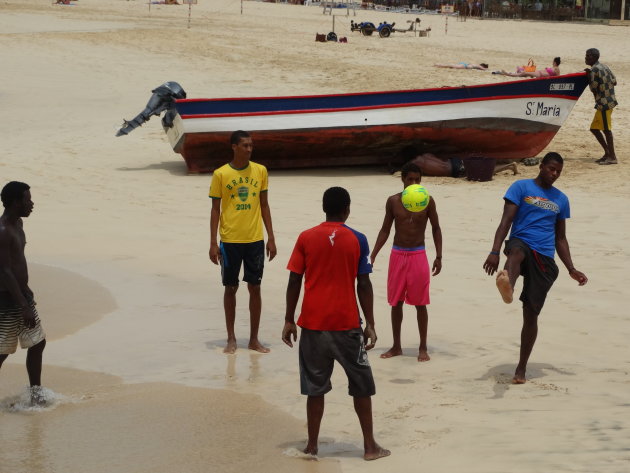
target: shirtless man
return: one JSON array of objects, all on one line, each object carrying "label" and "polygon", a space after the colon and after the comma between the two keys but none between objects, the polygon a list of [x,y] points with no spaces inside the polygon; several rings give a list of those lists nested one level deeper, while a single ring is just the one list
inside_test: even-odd
[{"label": "shirtless man", "polygon": [[[428,311],[430,274],[434,276],[440,273],[442,266],[442,236],[435,201],[432,196],[426,209],[420,212],[412,212],[405,209],[401,201],[401,192],[389,197],[386,203],[386,210],[384,220],[371,254],[371,261],[373,265],[377,255],[387,240],[393,223],[395,223],[395,232],[388,273],[388,302],[391,307],[391,316],[393,335],[393,347],[381,355],[381,359],[402,355],[401,340],[401,328],[403,316],[403,302],[416,307],[420,341],[418,361],[422,362],[430,360],[427,347]],[[403,187],[420,183],[422,174],[420,168],[413,163],[407,163],[402,167],[401,176]],[[425,248],[425,230],[429,220],[431,224],[433,239],[436,251],[436,256],[430,273]]]},{"label": "shirtless man", "polygon": [[31,401],[35,404],[45,403],[41,393],[41,379],[42,357],[46,342],[36,309],[32,290],[28,287],[28,271],[24,250],[26,242],[22,218],[30,216],[34,205],[31,199],[30,188],[27,184],[13,181],[5,185],[1,192],[1,199],[5,210],[0,218],[0,368],[8,355],[16,352],[18,341],[27,351],[26,366],[31,388]]}]

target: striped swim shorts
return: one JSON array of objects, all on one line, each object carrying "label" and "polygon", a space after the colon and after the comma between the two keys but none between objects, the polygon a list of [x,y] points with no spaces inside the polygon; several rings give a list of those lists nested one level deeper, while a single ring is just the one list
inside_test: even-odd
[{"label": "striped swim shorts", "polygon": [[31,347],[39,343],[45,339],[45,334],[41,325],[37,311],[35,308],[35,302],[29,303],[35,314],[36,323],[34,327],[29,329],[24,325],[24,321],[22,315],[22,309],[18,308],[0,308],[0,355],[6,355],[15,353],[19,341],[21,348],[26,349]]}]

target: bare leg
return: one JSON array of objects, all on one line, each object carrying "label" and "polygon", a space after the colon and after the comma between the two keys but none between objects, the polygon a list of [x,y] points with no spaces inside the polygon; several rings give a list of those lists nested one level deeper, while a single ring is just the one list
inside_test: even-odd
[{"label": "bare leg", "polygon": [[416,306],[417,312],[417,318],[418,326],[420,337],[420,342],[418,358],[417,358],[419,362],[423,362],[431,360],[428,354],[427,343],[428,319],[428,312],[426,306]]},{"label": "bare leg", "polygon": [[227,343],[223,353],[230,354],[235,353],[237,346],[234,328],[235,323],[236,293],[238,289],[238,286],[225,286],[224,295],[224,307],[227,332]]},{"label": "bare leg", "polygon": [[401,300],[396,306],[392,306],[391,311],[391,317],[393,337],[393,345],[391,349],[386,352],[380,355],[381,358],[390,358],[396,356],[402,355],[401,340],[401,328],[403,317],[403,303]]},{"label": "bare leg", "polygon": [[371,397],[354,397],[354,407],[360,422],[364,440],[364,459],[369,461],[378,459],[384,457],[389,456],[391,452],[379,446],[376,442],[373,435],[372,411],[371,406]]},{"label": "bare leg", "polygon": [[46,344],[46,340],[43,340],[27,350],[26,365],[29,381],[31,386],[41,386],[41,377],[42,365],[43,351]]},{"label": "bare leg", "polygon": [[594,129],[590,129],[591,132],[595,137],[604,151],[604,155],[599,159],[595,161],[598,162],[598,163],[610,158],[610,153],[608,147],[608,145],[604,136],[600,130]]},{"label": "bare leg", "polygon": [[307,401],[307,423],[308,437],[307,446],[302,452],[313,455],[317,455],[318,451],[318,439],[321,422],[323,415],[325,403],[325,399],[323,395],[321,396],[308,396]]},{"label": "bare leg", "polygon": [[608,159],[605,161],[608,163],[617,163],[616,153],[614,147],[614,141],[612,131],[608,130],[603,131],[605,136],[607,145],[608,153]]},{"label": "bare leg", "polygon": [[7,359],[8,355],[6,354],[1,354],[0,357],[0,369],[2,365],[5,360]]},{"label": "bare leg", "polygon": [[268,353],[270,350],[261,344],[258,339],[258,334],[260,322],[262,306],[261,293],[261,286],[248,283],[249,297],[250,323],[250,338],[248,348],[263,353]]},{"label": "bare leg", "polygon": [[513,293],[517,278],[520,274],[520,270],[521,264],[525,257],[523,251],[518,248],[513,248],[508,254],[504,269],[497,274],[496,284],[505,303],[511,303],[513,299]]},{"label": "bare leg", "polygon": [[513,171],[513,175],[519,174],[518,167],[517,169],[517,164],[513,162],[508,164],[503,164],[495,166],[493,173],[496,174],[503,171],[510,169]]},{"label": "bare leg", "polygon": [[515,371],[515,374],[512,380],[513,384],[523,384],[527,381],[525,375],[528,360],[530,356],[537,337],[538,329],[537,321],[538,317],[532,313],[530,309],[524,307],[523,312],[523,325],[521,333],[521,342],[519,362]]}]

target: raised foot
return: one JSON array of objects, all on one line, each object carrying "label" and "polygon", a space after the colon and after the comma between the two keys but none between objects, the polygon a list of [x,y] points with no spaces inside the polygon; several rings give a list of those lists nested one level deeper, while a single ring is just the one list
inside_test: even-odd
[{"label": "raised foot", "polygon": [[236,352],[237,346],[236,340],[228,340],[227,344],[223,351],[223,353],[228,354],[233,354]]},{"label": "raised foot", "polygon": [[381,354],[380,357],[381,358],[385,359],[397,356],[401,356],[402,354],[402,348],[392,347],[391,349]]},{"label": "raised foot", "polygon": [[256,351],[260,353],[269,353],[270,349],[264,346],[257,340],[253,341],[250,341],[248,345],[248,349]]},{"label": "raised foot", "polygon": [[498,273],[496,280],[496,284],[504,302],[510,304],[513,300],[513,289],[510,283],[507,270],[503,270]]},{"label": "raised foot", "polygon": [[417,359],[418,362],[425,362],[430,360],[431,359],[426,349],[421,348],[420,347],[419,352]]},{"label": "raised foot", "polygon": [[381,458],[386,457],[391,455],[391,451],[388,450],[381,447],[377,445],[375,449],[368,451],[365,452],[364,456],[364,460],[369,461],[376,460]]}]

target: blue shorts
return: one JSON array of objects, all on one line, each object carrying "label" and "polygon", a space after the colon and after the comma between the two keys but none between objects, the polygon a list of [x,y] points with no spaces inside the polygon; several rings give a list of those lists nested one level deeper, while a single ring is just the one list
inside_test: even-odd
[{"label": "blue shorts", "polygon": [[260,285],[262,280],[265,254],[263,240],[249,243],[231,243],[221,242],[220,245],[221,258],[220,258],[222,278],[222,282],[224,286],[238,286],[241,267],[243,264],[244,270],[243,281],[253,285]]}]

